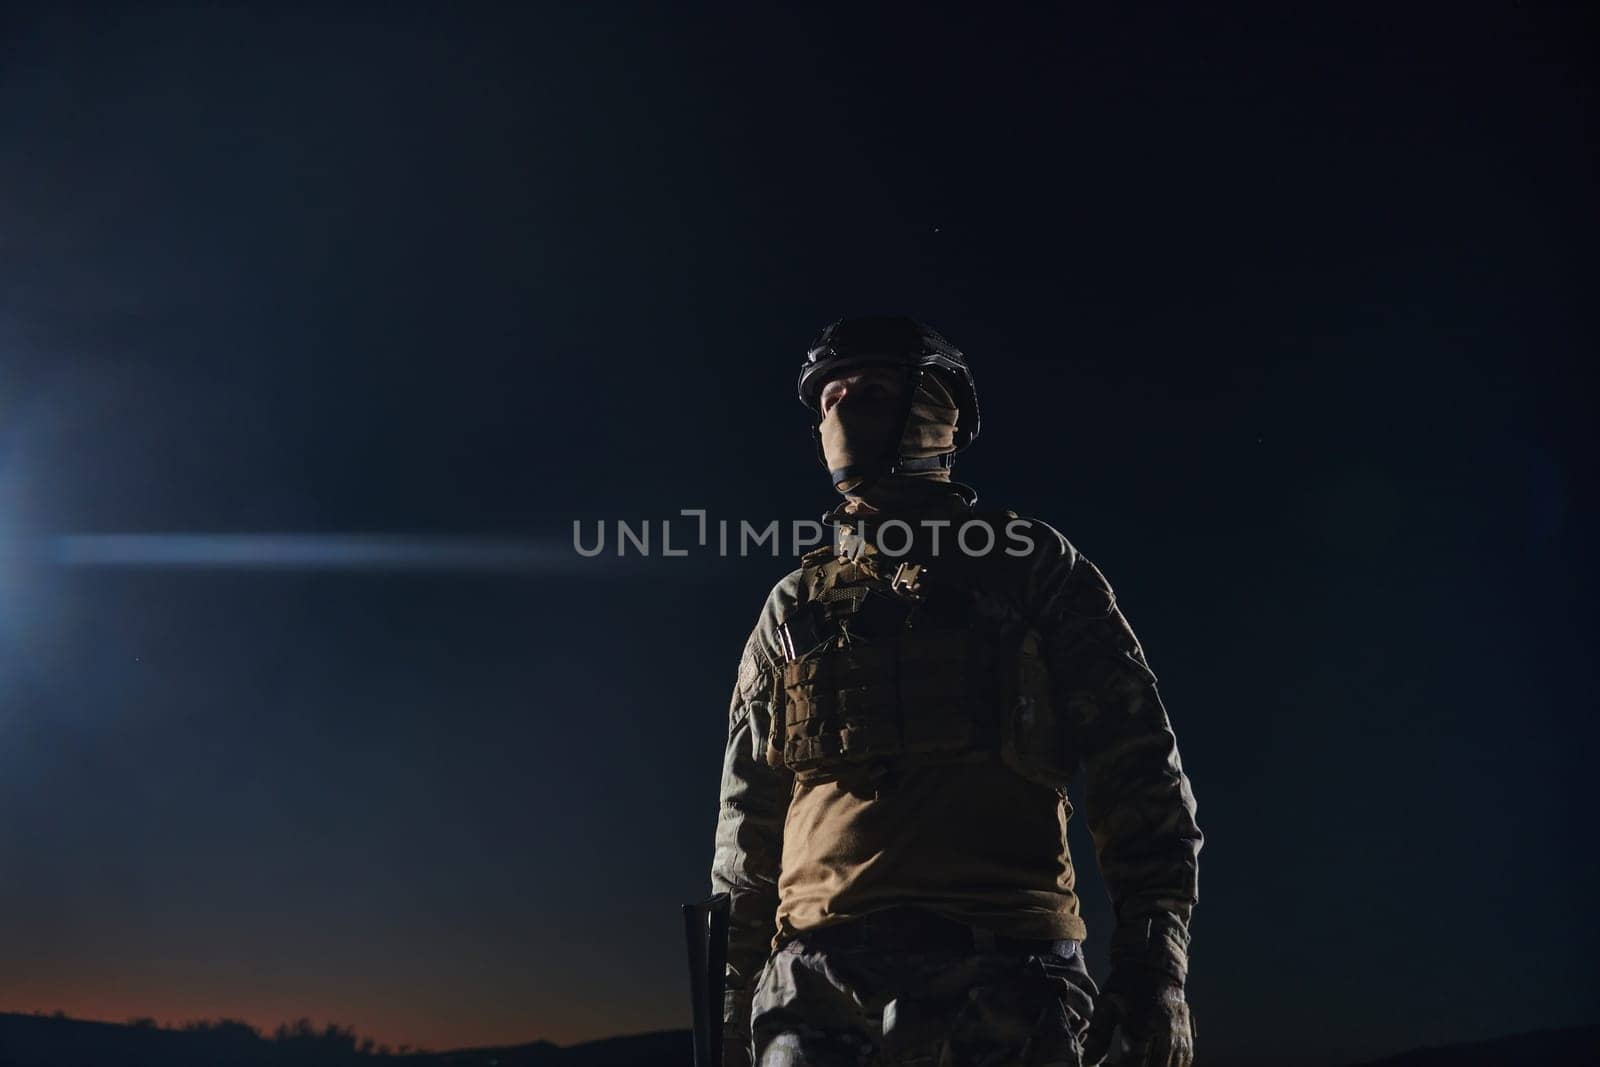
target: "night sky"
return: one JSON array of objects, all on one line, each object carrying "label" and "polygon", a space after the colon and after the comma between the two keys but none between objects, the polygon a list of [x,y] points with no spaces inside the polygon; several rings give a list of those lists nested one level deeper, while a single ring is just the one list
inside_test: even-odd
[{"label": "night sky", "polygon": [[[0,1007],[100,1018],[334,1020],[388,1042],[431,1046],[587,1038],[688,1025],[678,904],[706,895],[728,698],[741,645],[788,558],[579,558],[572,522],[809,519],[832,504],[793,386],[806,343],[841,314],[915,314],[969,354],[984,411],[983,437],[956,467],[983,499],[1053,523],[1108,573],[1159,674],[1206,830],[1191,986],[1203,1061],[1314,1063],[1599,1019],[1592,761],[1597,750],[1592,271],[1596,245],[1592,27],[1568,11],[1511,5],[1165,8],[1079,5],[934,15],[919,8],[462,7],[11,10],[0,24]],[[103,534],[354,537],[322,557],[221,541],[85,541]],[[1096,972],[1103,974],[1109,914],[1081,826],[1074,825]]]}]

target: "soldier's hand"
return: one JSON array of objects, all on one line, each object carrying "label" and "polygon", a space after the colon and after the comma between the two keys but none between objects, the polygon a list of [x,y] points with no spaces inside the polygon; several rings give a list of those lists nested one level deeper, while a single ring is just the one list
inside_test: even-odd
[{"label": "soldier's hand", "polygon": [[1112,974],[1096,1004],[1084,1048],[1084,1062],[1090,1066],[1101,1063],[1111,1050],[1114,1034],[1119,1031],[1127,1052],[1113,1061],[1119,1067],[1190,1067],[1194,1057],[1194,1024],[1181,985],[1139,968]]}]

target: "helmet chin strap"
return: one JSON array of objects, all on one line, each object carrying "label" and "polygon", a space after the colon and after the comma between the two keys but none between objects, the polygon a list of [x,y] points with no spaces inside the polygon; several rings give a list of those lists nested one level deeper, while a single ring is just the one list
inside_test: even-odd
[{"label": "helmet chin strap", "polygon": [[864,478],[861,482],[847,490],[853,492],[875,485],[884,478],[896,474],[911,474],[951,468],[951,456],[947,453],[937,456],[915,459],[903,459],[887,472],[861,464],[829,469],[829,473],[835,487],[856,478]]}]

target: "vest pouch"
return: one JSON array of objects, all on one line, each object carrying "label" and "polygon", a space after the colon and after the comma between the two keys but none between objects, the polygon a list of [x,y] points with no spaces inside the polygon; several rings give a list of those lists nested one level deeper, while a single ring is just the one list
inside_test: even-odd
[{"label": "vest pouch", "polygon": [[770,748],[768,757],[781,753],[781,764],[802,779],[819,777],[894,754],[899,748],[893,673],[893,647],[828,644],[807,658],[788,663],[784,670],[785,710],[781,743]]},{"label": "vest pouch", "polygon": [[775,707],[765,754],[768,765],[788,770],[804,781],[842,775],[870,764],[904,755],[993,759],[1001,746],[1003,711],[1012,705],[1001,699],[995,682],[1007,650],[976,615],[974,593],[956,584],[912,579],[901,588],[890,583],[879,566],[840,559],[820,551],[803,566],[806,597],[779,626],[779,641],[785,660],[781,675],[781,716]]},{"label": "vest pouch", "polygon": [[1037,631],[1028,628],[1021,634],[1013,654],[999,672],[1001,685],[1001,752],[1006,763],[1025,778],[1063,790],[1075,772],[1077,756],[1067,722],[1054,705],[1048,668],[1041,652],[1041,639]]}]

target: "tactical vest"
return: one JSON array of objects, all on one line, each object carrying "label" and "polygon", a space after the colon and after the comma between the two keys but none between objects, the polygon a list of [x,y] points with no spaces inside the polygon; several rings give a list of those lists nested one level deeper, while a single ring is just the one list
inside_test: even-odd
[{"label": "tactical vest", "polygon": [[782,652],[782,715],[774,715],[766,752],[767,763],[809,781],[834,778],[906,755],[938,761],[1001,757],[1018,773],[1058,788],[1064,786],[1075,762],[1065,725],[1053,712],[1049,680],[1036,628],[1003,597],[989,594],[975,582],[984,571],[936,556],[924,563],[892,558],[868,546],[859,558],[841,558],[828,546],[802,557],[800,599],[778,629]]}]

